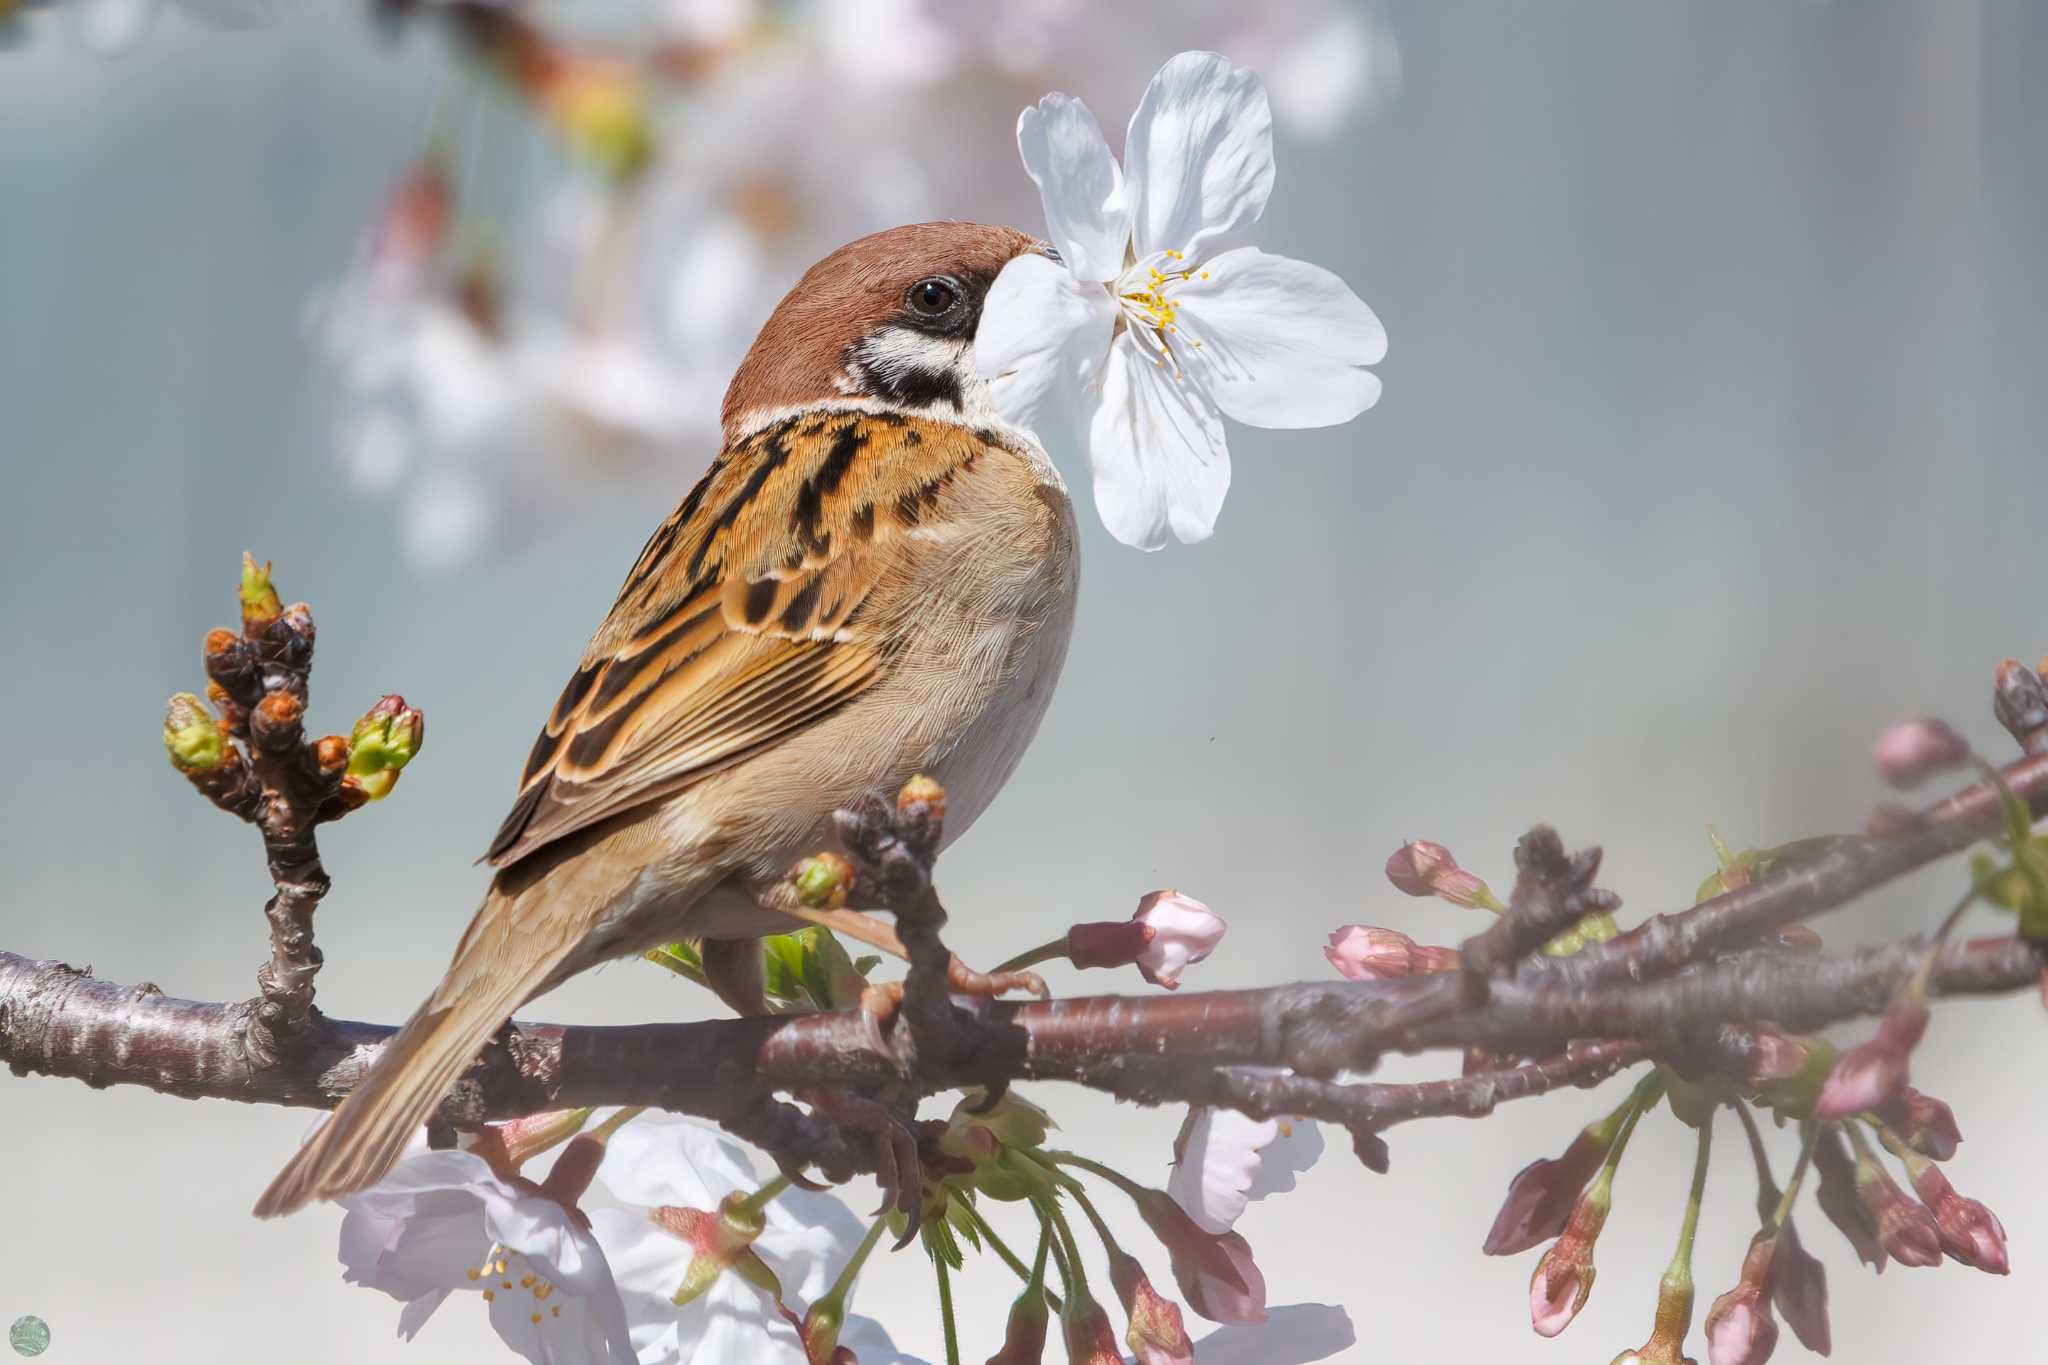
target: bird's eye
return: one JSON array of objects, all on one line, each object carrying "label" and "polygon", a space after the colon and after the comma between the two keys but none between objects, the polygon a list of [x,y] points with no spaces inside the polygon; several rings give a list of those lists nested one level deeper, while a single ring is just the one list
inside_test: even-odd
[{"label": "bird's eye", "polygon": [[951,280],[940,277],[924,279],[912,286],[907,297],[908,306],[915,312],[926,317],[939,317],[952,308],[957,299],[957,289]]}]

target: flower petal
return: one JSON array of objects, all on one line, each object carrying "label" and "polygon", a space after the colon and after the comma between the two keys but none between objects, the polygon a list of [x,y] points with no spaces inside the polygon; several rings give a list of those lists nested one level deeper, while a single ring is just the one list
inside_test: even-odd
[{"label": "flower petal", "polygon": [[1123,175],[1094,116],[1080,99],[1054,92],[1020,113],[1017,130],[1019,149],[1028,174],[1038,186],[1051,239],[1078,280],[1101,282],[1115,277],[1122,268],[1130,230],[1129,198]]},{"label": "flower petal", "polygon": [[1085,439],[1093,471],[1098,510],[1110,532],[1126,544],[1149,551],[1164,547],[1169,533],[1188,544],[1208,538],[1229,487],[1230,467],[1221,419],[1212,402],[1191,383],[1173,381],[1127,330],[1115,339],[1087,425]]},{"label": "flower petal", "polygon": [[1261,1150],[1280,1135],[1277,1119],[1257,1120],[1233,1110],[1204,1109],[1194,1113],[1166,1189],[1204,1231],[1219,1234],[1229,1230],[1248,1206],[1248,1192],[1259,1172]]},{"label": "flower petal", "polygon": [[1185,52],[1171,59],[1153,78],[1131,119],[1125,150],[1134,213],[1132,234],[1138,257],[1172,248],[1198,262],[1239,241],[1263,211],[1272,188],[1274,173],[1270,108],[1261,78],[1212,52]]},{"label": "flower petal", "polygon": [[1106,288],[1080,280],[1054,260],[1028,252],[1007,263],[987,293],[975,341],[976,366],[989,381],[996,408],[1011,421],[1034,430],[1056,418],[1070,419],[1081,410],[1084,396],[1097,382],[1108,351],[1116,310]]},{"label": "flower petal", "polygon": [[1304,262],[1243,247],[1212,259],[1175,293],[1181,334],[1201,346],[1189,351],[1191,376],[1205,386],[1225,415],[1249,425],[1293,429],[1346,422],[1374,404],[1381,393],[1381,380],[1364,368],[1385,358],[1386,332],[1370,308],[1334,273]]}]

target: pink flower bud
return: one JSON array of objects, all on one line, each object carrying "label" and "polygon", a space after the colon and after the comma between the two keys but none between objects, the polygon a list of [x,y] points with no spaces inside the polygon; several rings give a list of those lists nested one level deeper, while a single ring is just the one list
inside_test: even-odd
[{"label": "pink flower bud", "polygon": [[1912,1173],[1915,1188],[1926,1207],[1933,1213],[1943,1250],[1956,1261],[1991,1274],[2006,1275],[2010,1270],[2005,1230],[1996,1215],[1981,1202],[1960,1196],[1937,1166],[1922,1161]]},{"label": "pink flower bud", "polygon": [[1717,1298],[1705,1321],[1711,1365],[1762,1365],[1775,1349],[1779,1331],[1770,1310],[1779,1236],[1759,1234],[1749,1245],[1738,1285]]},{"label": "pink flower bud", "polygon": [[450,220],[453,191],[441,156],[429,154],[408,173],[384,204],[374,228],[369,263],[378,283],[393,290],[409,287],[445,239]]},{"label": "pink flower bud", "polygon": [[1142,898],[1133,919],[1147,927],[1153,936],[1135,961],[1147,982],[1171,989],[1177,988],[1183,969],[1207,958],[1223,938],[1228,925],[1202,903],[1173,891],[1155,891]]},{"label": "pink flower bud", "polygon": [[1778,1329],[1758,1288],[1745,1282],[1718,1298],[1709,1313],[1705,1325],[1711,1365],[1762,1365],[1774,1352],[1778,1337]]},{"label": "pink flower bud", "polygon": [[1049,1312],[1043,1290],[1032,1284],[1014,1301],[1007,1321],[1004,1341],[997,1354],[990,1358],[986,1365],[1041,1365],[1048,1330]]},{"label": "pink flower bud", "polygon": [[1607,1154],[1614,1133],[1598,1123],[1581,1131],[1560,1158],[1535,1161],[1518,1172],[1482,1248],[1487,1255],[1514,1255],[1562,1234],[1579,1196]]},{"label": "pink flower bud", "polygon": [[1062,1330],[1071,1365],[1123,1365],[1123,1358],[1108,1316],[1096,1302],[1082,1293],[1073,1293],[1062,1309]]},{"label": "pink flower bud", "polygon": [[1905,1195],[1874,1160],[1866,1158],[1856,1164],[1857,1197],[1876,1228],[1878,1238],[1889,1256],[1908,1267],[1933,1267],[1943,1260],[1942,1237],[1935,1218],[1924,1206]]},{"label": "pink flower bud", "polygon": [[1881,734],[1874,747],[1874,758],[1885,780],[1894,787],[1904,789],[1916,786],[1935,773],[1958,766],[1969,758],[1969,744],[1948,724],[1935,718],[1921,718],[1895,724]]},{"label": "pink flower bud", "polygon": [[1223,1324],[1256,1325],[1267,1320],[1265,1283],[1245,1239],[1235,1232],[1207,1233],[1165,1190],[1140,1189],[1133,1196],[1142,1219],[1168,1253],[1174,1278],[1186,1302],[1205,1319]]},{"label": "pink flower bud", "polygon": [[1925,1033],[1929,1016],[1926,1000],[1914,990],[1901,995],[1887,1011],[1874,1038],[1842,1054],[1822,1088],[1813,1110],[1815,1118],[1836,1119],[1879,1108],[1898,1097],[1906,1083],[1911,1053]]},{"label": "pink flower bud", "polygon": [[1592,1260],[1594,1247],[1612,1205],[1608,1180],[1600,1179],[1579,1196],[1562,1234],[1544,1253],[1531,1277],[1530,1296],[1532,1326],[1539,1335],[1550,1339],[1563,1331],[1582,1309],[1589,1296],[1596,1274]]},{"label": "pink flower bud", "polygon": [[1962,1139],[1951,1106],[1908,1085],[1903,1087],[1891,1101],[1879,1107],[1877,1113],[1913,1150],[1936,1161],[1947,1161],[1953,1157]]},{"label": "pink flower bud", "polygon": [[1353,980],[1383,980],[1453,970],[1459,965],[1459,955],[1455,949],[1422,945],[1400,931],[1370,926],[1348,925],[1332,933],[1324,955],[1343,976]]},{"label": "pink flower bud", "polygon": [[1460,867],[1446,847],[1426,841],[1411,841],[1402,845],[1386,862],[1386,874],[1391,884],[1406,894],[1418,897],[1434,896],[1465,907],[1492,906],[1494,899],[1483,881]]},{"label": "pink flower bud", "polygon": [[1186,1331],[1179,1307],[1158,1294],[1136,1260],[1119,1250],[1110,1249],[1110,1270],[1112,1280],[1128,1321],[1126,1341],[1140,1365],[1192,1365],[1194,1349]]}]

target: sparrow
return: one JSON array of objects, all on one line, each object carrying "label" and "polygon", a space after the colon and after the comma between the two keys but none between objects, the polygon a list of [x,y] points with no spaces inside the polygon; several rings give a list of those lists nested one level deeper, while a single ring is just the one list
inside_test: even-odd
[{"label": "sparrow", "polygon": [[736,373],[722,403],[723,452],[647,542],[530,752],[517,800],[485,855],[497,872],[440,982],[336,1111],[274,1179],[254,1211],[271,1217],[375,1184],[504,1020],[529,1000],[585,969],[685,937],[705,939],[707,960],[796,926],[792,862],[836,843],[833,812],[925,773],[947,791],[946,839],[965,831],[1016,767],[1048,704],[1068,646],[1077,582],[1074,517],[1063,482],[1035,437],[999,417],[972,353],[985,294],[1008,260],[1049,246],[1008,228],[943,221],[900,227],[856,240],[814,265],[773,311]]}]

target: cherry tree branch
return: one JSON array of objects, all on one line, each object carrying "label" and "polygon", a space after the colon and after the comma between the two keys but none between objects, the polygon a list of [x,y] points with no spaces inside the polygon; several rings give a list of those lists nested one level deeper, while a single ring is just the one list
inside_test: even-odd
[{"label": "cherry tree branch", "polygon": [[[878,1145],[834,1122],[851,1111],[887,1109],[901,1128],[922,1095],[1030,1079],[1076,1083],[1139,1102],[1231,1107],[1259,1117],[1300,1114],[1346,1126],[1367,1165],[1385,1168],[1384,1129],[1420,1117],[1485,1115],[1501,1102],[1600,1080],[1649,1059],[1693,1075],[1752,1080],[1769,1039],[1883,1011],[1923,963],[1934,994],[1992,994],[2027,989],[2043,978],[2042,946],[2015,936],[1929,946],[1922,938],[1834,954],[1790,949],[1776,931],[1844,903],[2005,827],[2000,784],[2038,818],[2048,807],[2048,689],[2035,671],[2009,662],[1998,669],[1993,709],[2026,755],[1983,780],[1916,811],[1886,806],[1863,831],[1765,874],[1723,875],[1731,890],[1562,957],[1536,951],[1561,931],[1620,902],[1595,886],[1600,850],[1569,852],[1554,830],[1538,826],[1518,844],[1516,885],[1506,912],[1462,947],[1455,970],[1391,981],[1309,983],[1250,990],[992,1003],[947,997],[947,986],[978,975],[948,968],[930,865],[945,794],[934,786],[846,814],[841,823],[860,866],[853,886],[896,910],[914,965],[903,1008],[606,1028],[509,1022],[460,1080],[437,1113],[442,1125],[470,1126],[556,1108],[600,1104],[646,1105],[713,1118],[768,1149],[790,1168],[814,1164],[831,1179],[876,1166]],[[314,627],[304,604],[284,608],[253,560],[244,567],[242,632],[213,631],[204,649],[218,721],[193,697],[174,698],[165,731],[173,762],[210,801],[259,827],[277,891],[266,908],[273,947],[253,1001],[203,1004],[0,951],[0,1055],[13,1071],[152,1088],[168,1094],[320,1108],[337,1104],[373,1065],[391,1027],[326,1018],[313,1008],[313,910],[327,887],[313,829],[387,793],[422,738],[419,714],[386,697],[344,738],[308,742],[302,729]],[[1460,1051],[1482,1068],[1457,1078],[1396,1085],[1361,1080],[1386,1053]]]}]

